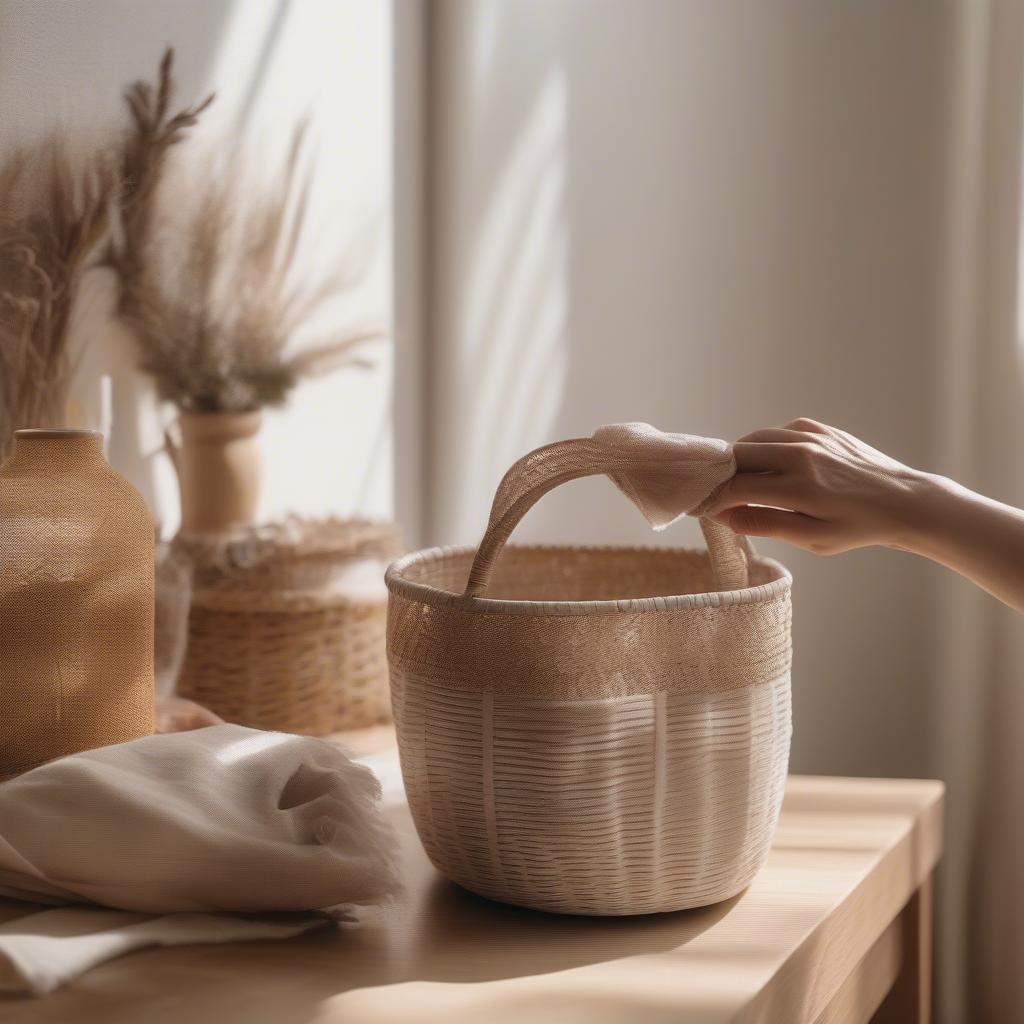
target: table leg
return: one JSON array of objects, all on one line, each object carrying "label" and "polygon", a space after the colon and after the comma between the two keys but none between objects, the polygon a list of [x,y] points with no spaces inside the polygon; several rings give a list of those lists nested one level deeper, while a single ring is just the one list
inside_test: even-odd
[{"label": "table leg", "polygon": [[872,1019],[872,1024],[930,1024],[931,1018],[932,909],[932,876],[929,876],[911,898],[901,913],[903,929],[903,958],[901,970],[891,990]]}]

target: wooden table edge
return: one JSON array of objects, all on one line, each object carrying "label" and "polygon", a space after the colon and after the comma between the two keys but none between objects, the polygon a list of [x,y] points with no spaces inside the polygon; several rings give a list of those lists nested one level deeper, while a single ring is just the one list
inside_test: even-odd
[{"label": "wooden table edge", "polygon": [[[935,779],[871,779],[852,777],[790,775],[788,784],[820,779],[840,783],[889,782],[911,786],[920,791],[920,804],[900,841],[881,854],[874,865],[827,918],[821,921],[780,968],[770,984],[752,998],[734,1019],[739,1024],[772,1024],[783,1020],[797,1024],[846,1024],[869,1020],[874,1024],[927,1024],[930,1020],[933,873],[942,855],[945,784]],[[813,972],[815,962],[827,968],[816,973],[812,984],[800,984],[801,976]],[[802,993],[805,1005],[797,1005]]]}]

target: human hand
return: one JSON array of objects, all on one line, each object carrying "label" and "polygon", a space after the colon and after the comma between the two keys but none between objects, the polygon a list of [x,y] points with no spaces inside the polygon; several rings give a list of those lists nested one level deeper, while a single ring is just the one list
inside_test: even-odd
[{"label": "human hand", "polygon": [[753,432],[734,444],[738,471],[703,512],[740,533],[782,539],[819,554],[834,554],[874,543],[913,552],[955,570],[1010,606],[1024,613],[1024,511],[974,492],[948,479],[907,467],[842,430],[802,418],[781,427]]},{"label": "human hand", "polygon": [[734,446],[738,473],[723,487],[705,513],[726,524],[737,533],[782,539],[819,554],[833,554],[872,544],[912,548],[914,534],[928,516],[928,496],[934,488],[934,478],[900,463],[842,430],[802,417],[779,428],[761,429],[738,440]]}]

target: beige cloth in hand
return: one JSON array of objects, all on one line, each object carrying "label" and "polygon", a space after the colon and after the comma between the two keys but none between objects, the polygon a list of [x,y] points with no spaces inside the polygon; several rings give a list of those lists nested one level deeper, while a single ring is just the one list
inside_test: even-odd
[{"label": "beige cloth in hand", "polygon": [[608,472],[609,477],[638,508],[656,530],[662,530],[686,515],[700,515],[703,508],[707,507],[718,491],[737,471],[732,445],[723,440],[677,433],[663,432],[646,423],[604,425],[593,433],[593,439],[604,450],[622,457],[629,467]]},{"label": "beige cloth in hand", "polygon": [[[63,757],[0,785],[0,896],[51,904],[90,903],[148,914],[171,914],[127,934],[60,939],[61,965],[47,965],[51,950],[27,917],[0,930],[0,967],[7,969],[7,985],[37,992],[135,945],[264,937],[258,922],[190,916],[207,911],[323,911],[339,917],[346,906],[379,903],[397,889],[391,833],[378,809],[379,786],[371,771],[350,761],[337,747],[324,741],[227,725],[158,736]],[[273,935],[305,930],[315,922],[310,918],[297,922],[271,922]],[[87,931],[93,911],[81,909]],[[43,962],[30,954],[43,950]]]}]

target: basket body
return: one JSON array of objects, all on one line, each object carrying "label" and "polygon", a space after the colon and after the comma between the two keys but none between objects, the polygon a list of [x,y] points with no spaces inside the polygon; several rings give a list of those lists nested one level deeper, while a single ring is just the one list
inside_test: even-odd
[{"label": "basket body", "polygon": [[417,829],[431,860],[442,873],[471,891],[504,902],[561,913],[612,915],[673,911],[718,902],[741,892],[764,862],[781,806],[790,742],[790,575],[769,559],[751,560],[749,587],[716,593],[707,553],[665,549],[508,547],[495,568],[487,598],[462,597],[474,550],[440,549],[409,556],[391,567],[388,636],[393,706],[406,789]]},{"label": "basket body", "polygon": [[382,601],[350,601],[292,592],[256,594],[211,591],[195,594],[190,612],[188,647],[177,691],[229,721],[255,728],[320,736],[386,721],[390,716],[385,649],[386,604]]},{"label": "basket body", "polygon": [[319,735],[381,723],[390,718],[385,640],[387,599],[379,578],[380,567],[399,547],[393,524],[330,520],[321,522],[290,521],[262,534],[243,535],[222,546],[207,539],[183,537],[176,541],[194,561],[195,570],[187,649],[177,691],[230,721],[255,728]]}]

